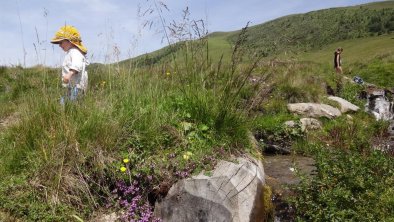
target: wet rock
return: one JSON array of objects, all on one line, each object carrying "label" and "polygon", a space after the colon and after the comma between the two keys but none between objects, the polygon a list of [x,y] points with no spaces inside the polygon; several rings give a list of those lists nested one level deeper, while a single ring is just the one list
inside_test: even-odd
[{"label": "wet rock", "polygon": [[392,120],[394,117],[394,106],[393,102],[388,99],[385,95],[385,91],[383,90],[373,90],[369,92],[366,107],[365,106],[366,111],[372,113],[376,119],[377,120]]},{"label": "wet rock", "polygon": [[329,119],[335,118],[341,115],[341,113],[338,109],[331,106],[330,105],[313,103],[294,103],[292,104],[288,104],[287,107],[290,112],[292,112],[308,117],[316,117],[316,118],[320,117],[324,117],[331,118]]},{"label": "wet rock", "polygon": [[299,184],[300,180],[297,175],[297,171],[308,176],[313,175],[316,169],[315,162],[312,158],[300,156],[288,156],[279,155],[275,156],[264,156],[263,162],[266,176],[276,179],[282,185],[288,185]]},{"label": "wet rock", "polygon": [[266,144],[264,148],[264,154],[273,155],[279,154],[282,155],[288,155],[292,152],[291,151],[290,147],[283,147],[278,145],[270,144]]}]

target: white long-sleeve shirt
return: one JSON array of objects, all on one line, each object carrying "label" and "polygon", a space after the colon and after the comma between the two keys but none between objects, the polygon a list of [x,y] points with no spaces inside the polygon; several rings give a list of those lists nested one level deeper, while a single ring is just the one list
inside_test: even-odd
[{"label": "white long-sleeve shirt", "polygon": [[[84,55],[76,48],[70,48],[66,53],[62,66],[62,78],[70,72],[70,70],[74,70],[78,72],[72,76],[69,83],[72,87],[75,86],[80,89],[86,90],[87,89],[88,77],[86,69],[87,63],[87,61]],[[67,84],[63,86],[70,86]]]}]

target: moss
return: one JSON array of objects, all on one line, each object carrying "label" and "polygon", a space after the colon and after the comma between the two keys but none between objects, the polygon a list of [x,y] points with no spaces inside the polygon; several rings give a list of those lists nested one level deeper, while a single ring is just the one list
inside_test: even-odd
[{"label": "moss", "polygon": [[262,200],[265,219],[264,221],[269,221],[273,218],[274,210],[274,206],[272,202],[272,190],[269,186],[265,185],[263,185],[262,190],[262,194],[261,198]]}]

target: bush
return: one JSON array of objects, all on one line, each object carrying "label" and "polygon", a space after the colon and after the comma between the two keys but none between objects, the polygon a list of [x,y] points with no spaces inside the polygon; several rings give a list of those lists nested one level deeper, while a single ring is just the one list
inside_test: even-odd
[{"label": "bush", "polygon": [[394,162],[392,158],[384,155],[379,151],[375,151],[366,156],[357,152],[343,152],[336,150],[331,151],[326,149],[322,149],[315,157],[317,170],[317,175],[311,179],[304,179],[296,190],[298,196],[293,201],[298,213],[298,220],[303,221],[390,221],[394,219],[394,189],[391,188],[394,186],[394,171],[392,170],[394,166]]}]

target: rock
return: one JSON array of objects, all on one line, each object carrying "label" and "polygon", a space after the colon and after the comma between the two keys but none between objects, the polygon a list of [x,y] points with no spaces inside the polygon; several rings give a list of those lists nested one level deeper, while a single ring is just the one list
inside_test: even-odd
[{"label": "rock", "polygon": [[394,120],[391,120],[388,128],[388,133],[392,136],[394,136]]},{"label": "rock", "polygon": [[357,106],[353,104],[342,98],[333,96],[331,96],[327,99],[338,102],[341,108],[340,107],[340,111],[343,113],[352,112],[357,112],[360,108]]},{"label": "rock", "polygon": [[388,99],[385,95],[385,94],[384,90],[370,90],[368,96],[368,101],[365,108],[366,111],[371,113],[375,116],[376,120],[384,120],[388,121],[394,119],[394,103]]},{"label": "rock", "polygon": [[292,104],[288,104],[287,107],[289,111],[302,115],[309,117],[324,117],[331,118],[329,119],[335,118],[341,115],[341,113],[338,109],[331,106],[330,105],[313,103],[296,103]]},{"label": "rock", "polygon": [[291,128],[295,128],[297,126],[295,121],[291,120],[290,121],[286,121],[284,124],[285,126]]},{"label": "rock", "polygon": [[264,148],[264,153],[266,154],[273,155],[275,154],[288,155],[292,152],[291,151],[290,147],[282,147],[278,145],[270,144],[266,144]]},{"label": "rock", "polygon": [[114,212],[110,214],[101,214],[96,216],[91,220],[89,221],[94,222],[112,222],[119,221],[120,218],[118,214]]},{"label": "rock", "polygon": [[[266,177],[275,178],[280,185],[290,185],[297,184],[301,181],[300,177],[297,173],[297,171],[300,171],[302,175],[310,177],[314,174],[316,169],[315,162],[312,158],[300,156],[282,156],[279,155],[275,156],[266,156],[263,161],[265,168]],[[272,186],[274,192],[277,187]]]},{"label": "rock", "polygon": [[154,215],[164,221],[178,222],[191,221],[221,221],[225,222],[230,221],[238,222],[249,221],[264,221],[265,216],[263,196],[264,195],[263,188],[265,184],[263,165],[260,161],[238,158],[238,164],[225,161],[220,161],[213,173],[211,177],[200,175],[195,177],[182,180],[173,185],[166,197],[160,202],[156,203]]},{"label": "rock", "polygon": [[257,142],[256,138],[250,130],[248,133],[249,140],[251,145],[254,150],[260,150],[260,145],[258,141]]},{"label": "rock", "polygon": [[298,124],[294,121],[287,121],[284,123],[286,127],[293,128],[295,128],[299,126],[301,127],[301,131],[304,132],[308,130],[322,129],[322,124],[319,120],[312,118],[301,118],[299,123]]},{"label": "rock", "polygon": [[312,118],[302,118],[300,119],[301,125],[301,130],[304,132],[309,130],[313,130],[320,129],[322,128],[322,124],[319,120]]}]

